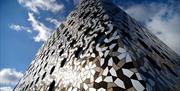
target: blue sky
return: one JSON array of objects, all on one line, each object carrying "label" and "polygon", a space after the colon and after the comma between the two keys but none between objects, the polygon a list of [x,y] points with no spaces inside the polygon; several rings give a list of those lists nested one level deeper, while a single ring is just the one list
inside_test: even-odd
[{"label": "blue sky", "polygon": [[[42,44],[44,40],[36,41],[32,38],[35,36],[37,36],[38,32],[34,31],[30,21],[28,21],[29,16],[27,15],[29,14],[33,14],[33,17],[39,22],[41,21],[49,30],[50,31],[51,31],[56,28],[56,25],[55,25],[47,20],[46,19],[50,18],[54,18],[60,21],[64,20],[64,16],[68,16],[66,15],[73,9],[74,5],[73,3],[68,3],[64,1],[61,0],[61,2],[59,2],[69,6],[67,7],[61,11],[53,13],[52,12],[39,10],[39,13],[34,13],[28,9],[19,4],[18,1],[13,0],[3,0],[5,1],[1,1],[0,6],[0,31],[0,51],[1,49],[0,56],[0,69],[5,68],[14,67],[19,71],[24,71],[30,63],[35,54],[38,50],[39,48]],[[18,27],[21,29],[16,29],[16,27]],[[27,30],[29,29],[30,31],[28,32]]]},{"label": "blue sky", "polygon": [[[0,90],[5,91],[11,91],[15,85],[22,76],[23,73],[31,62],[36,53],[40,47],[43,43],[57,26],[63,21],[64,21],[66,16],[74,9],[75,5],[78,5],[79,0],[1,0],[0,3]],[[180,6],[178,6],[179,0],[121,0],[112,0],[116,5],[126,11],[129,15],[133,17],[149,29],[157,36],[169,46],[179,54],[180,54],[180,17],[179,19],[180,14],[177,12],[180,12]],[[14,81],[9,79],[14,78]]]}]

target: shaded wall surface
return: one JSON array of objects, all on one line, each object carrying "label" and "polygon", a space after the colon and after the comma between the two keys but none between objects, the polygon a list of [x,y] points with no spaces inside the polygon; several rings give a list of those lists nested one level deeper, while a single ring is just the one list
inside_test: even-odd
[{"label": "shaded wall surface", "polygon": [[67,20],[62,23],[52,35],[42,46],[39,50],[23,77],[16,86],[14,90],[17,91],[87,91],[85,90],[94,91],[161,91],[178,91],[180,87],[178,86],[179,78],[179,73],[178,69],[180,69],[180,56],[179,56],[143,26],[139,24],[132,18],[123,11],[108,0],[82,0],[82,2],[68,15]]}]

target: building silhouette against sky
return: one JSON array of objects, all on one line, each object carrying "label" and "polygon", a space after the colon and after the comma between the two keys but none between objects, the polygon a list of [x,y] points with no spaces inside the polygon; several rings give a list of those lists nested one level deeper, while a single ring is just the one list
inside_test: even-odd
[{"label": "building silhouette against sky", "polygon": [[113,4],[110,0],[82,0],[78,6],[68,15],[67,20],[63,22],[44,44],[41,47],[31,63],[23,77],[14,89],[16,91],[87,91],[85,90],[94,91],[162,91],[178,91],[180,88],[178,85],[179,79],[179,75],[178,71],[180,63],[179,64],[180,57],[173,51],[155,36],[151,32],[141,25],[119,8]]}]

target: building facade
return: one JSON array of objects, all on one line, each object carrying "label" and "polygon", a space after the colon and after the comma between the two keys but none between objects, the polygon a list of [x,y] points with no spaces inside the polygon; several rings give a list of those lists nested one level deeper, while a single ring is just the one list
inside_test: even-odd
[{"label": "building facade", "polygon": [[78,6],[68,15],[67,20],[62,23],[52,35],[42,46],[39,50],[23,77],[14,89],[14,91],[88,91],[149,91],[178,91],[180,87],[178,86],[179,79],[179,75],[178,70],[180,66],[180,56],[173,51],[161,41],[147,29],[141,25],[119,8],[112,3],[111,0],[82,0]]}]

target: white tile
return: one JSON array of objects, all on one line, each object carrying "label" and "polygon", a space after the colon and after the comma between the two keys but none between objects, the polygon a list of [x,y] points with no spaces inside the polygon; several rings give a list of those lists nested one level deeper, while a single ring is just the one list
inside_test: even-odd
[{"label": "white tile", "polygon": [[135,73],[138,79],[138,80],[142,80],[142,79],[139,73]]},{"label": "white tile", "polygon": [[72,87],[71,86],[68,90],[68,91],[72,91]]},{"label": "white tile", "polygon": [[[79,88],[80,88],[80,84],[81,83],[77,82],[76,87]],[[72,81],[73,81],[73,80],[72,79]]]},{"label": "white tile", "polygon": [[89,91],[96,91],[96,89],[94,88],[89,88]]},{"label": "white tile", "polygon": [[109,54],[109,50],[106,50],[104,54],[104,58],[105,57]]},{"label": "white tile", "polygon": [[113,34],[113,36],[116,36],[117,35],[117,31],[116,30]]},{"label": "white tile", "polygon": [[94,63],[91,62],[89,62],[88,67],[89,67]]},{"label": "white tile", "polygon": [[89,71],[92,73],[90,74],[94,75],[96,71],[93,69]]},{"label": "white tile", "polygon": [[138,91],[143,91],[145,89],[141,83],[139,81],[131,79],[132,84],[134,88]]},{"label": "white tile", "polygon": [[92,52],[91,57],[95,57],[97,56],[93,53]]},{"label": "white tile", "polygon": [[94,77],[95,76],[91,75],[90,80],[90,82],[94,82]]},{"label": "white tile", "polygon": [[118,78],[113,82],[120,87],[125,89],[125,87],[124,82],[120,79]]},{"label": "white tile", "polygon": [[96,46],[96,50],[99,51],[101,51],[101,47],[100,49],[99,46],[101,44],[97,44]]},{"label": "white tile", "polygon": [[103,55],[103,54],[100,50],[99,52],[99,56],[102,57]]},{"label": "white tile", "polygon": [[104,58],[101,58],[100,65],[102,66],[104,63]]},{"label": "white tile", "polygon": [[108,43],[109,41],[106,37],[104,40],[105,43]]},{"label": "white tile", "polygon": [[90,78],[91,75],[90,70],[89,73],[85,76],[88,78]]},{"label": "white tile", "polygon": [[102,81],[102,76],[100,76],[94,81],[98,83]]},{"label": "white tile", "polygon": [[107,50],[108,47],[104,47],[100,49],[102,50],[100,51],[104,51]]},{"label": "white tile", "polygon": [[83,82],[87,77],[86,75],[82,78]]},{"label": "white tile", "polygon": [[127,53],[126,58],[126,64],[128,62],[132,62],[132,60],[129,54],[130,53]]},{"label": "white tile", "polygon": [[122,48],[119,47],[118,50],[118,52],[122,53],[126,52],[126,50]]},{"label": "white tile", "polygon": [[135,73],[127,69],[122,68],[123,74],[130,78],[130,77]]},{"label": "white tile", "polygon": [[106,76],[107,76],[108,72],[108,68],[107,66],[103,72],[103,75]]},{"label": "white tile", "polygon": [[113,66],[113,61],[112,56],[108,61],[108,66]]},{"label": "white tile", "polygon": [[106,89],[102,88],[100,88],[96,91],[106,91]]},{"label": "white tile", "polygon": [[88,85],[85,83],[84,82],[83,87],[86,91],[88,89]]},{"label": "white tile", "polygon": [[89,69],[88,65],[87,65],[84,67],[87,71]]},{"label": "white tile", "polygon": [[120,60],[126,57],[126,53],[121,53],[123,54],[118,55],[118,57]]},{"label": "white tile", "polygon": [[116,44],[112,44],[109,46],[109,50],[110,49],[114,48]]},{"label": "white tile", "polygon": [[111,76],[106,76],[108,77],[105,77],[104,81],[107,82],[113,82],[113,80]]},{"label": "white tile", "polygon": [[[87,53],[85,56],[90,56],[90,53]],[[83,57],[84,57],[84,56]]]},{"label": "white tile", "polygon": [[96,66],[96,64],[94,64],[90,67],[93,68],[97,67]]},{"label": "white tile", "polygon": [[114,68],[111,68],[109,72],[110,72],[112,76],[116,76],[117,78],[117,76],[116,72]]},{"label": "white tile", "polygon": [[91,54],[93,51],[92,47],[90,50]]}]

